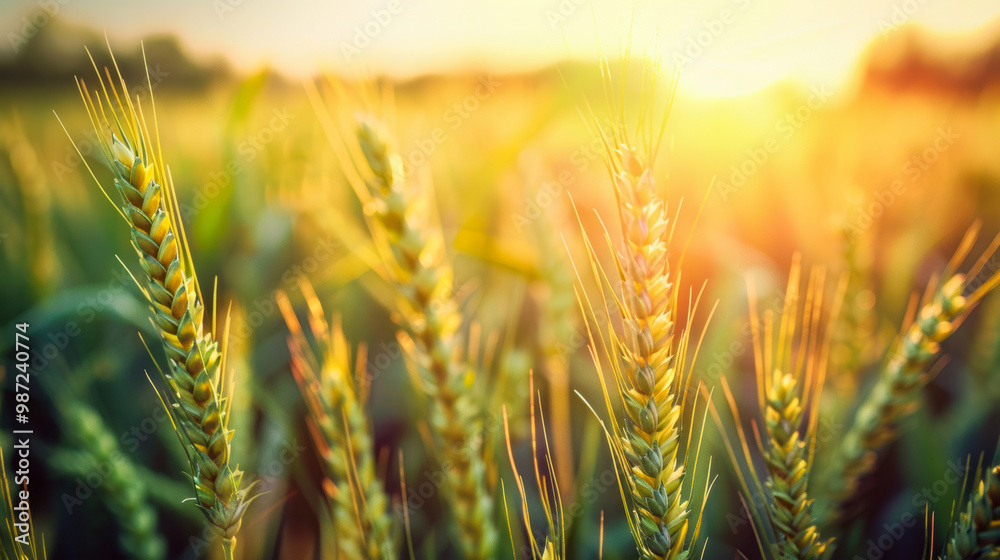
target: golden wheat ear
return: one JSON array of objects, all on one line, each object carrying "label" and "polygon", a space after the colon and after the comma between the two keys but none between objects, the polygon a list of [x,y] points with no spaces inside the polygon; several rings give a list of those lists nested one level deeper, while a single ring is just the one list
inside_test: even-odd
[{"label": "golden wheat ear", "polygon": [[291,354],[291,367],[310,414],[309,425],[328,476],[335,489],[332,493],[331,505],[338,556],[342,558],[366,558],[377,560],[395,555],[397,538],[388,509],[389,499],[378,476],[370,421],[363,407],[367,389],[363,383],[366,364],[364,350],[359,351],[352,370],[350,349],[338,319],[327,321],[319,299],[308,280],[300,279],[299,286],[307,304],[310,341],[295,314],[287,295],[283,292],[278,292],[277,301],[290,331],[288,343]]},{"label": "golden wheat ear", "polygon": [[[242,472],[230,457],[230,441],[234,434],[228,429],[229,397],[233,383],[225,374],[225,357],[215,333],[204,328],[204,301],[191,258],[170,173],[164,164],[158,138],[155,104],[147,71],[153,127],[147,124],[138,96],[134,103],[127,95],[128,89],[112,55],[116,76],[106,69],[103,78],[91,56],[101,91],[90,91],[83,80],[77,80],[78,87],[112,174],[112,183],[119,196],[118,210],[130,227],[132,243],[143,272],[141,281],[136,281],[150,304],[152,323],[168,359],[166,370],[161,370],[167,389],[163,402],[190,462],[190,476],[199,506],[222,539],[227,559],[232,557],[236,536],[247,508],[254,497],[254,484],[244,485]],[[90,172],[109,200],[108,189]]]},{"label": "golden wheat ear", "polygon": [[958,272],[958,268],[967,258],[978,237],[980,226],[978,222],[969,229],[942,275],[940,282],[932,281],[928,287],[914,318],[911,312],[890,352],[874,386],[864,397],[845,436],[839,446],[832,490],[843,505],[856,491],[862,478],[874,468],[880,450],[899,437],[901,422],[915,411],[923,387],[933,378],[939,368],[932,363],[940,356],[940,343],[953,334],[973,308],[1000,283],[1000,271],[985,272],[985,265],[1000,246],[1000,235],[996,236],[966,274]]},{"label": "golden wheat ear", "polygon": [[[373,112],[362,112],[345,119],[331,114],[315,87],[306,88],[328,139],[353,190],[366,210],[365,218],[378,255],[372,268],[393,287],[389,306],[398,329],[397,334],[409,363],[416,372],[416,383],[427,398],[432,439],[445,471],[444,489],[452,510],[459,547],[468,559],[492,558],[499,538],[493,520],[493,494],[489,484],[482,425],[484,409],[480,393],[476,391],[477,366],[464,351],[463,320],[453,286],[454,273],[446,253],[443,232],[432,209],[434,205],[424,183],[408,178],[387,123]],[[346,105],[342,87],[338,105]]]},{"label": "golden wheat ear", "polygon": [[[692,346],[690,324],[702,294],[689,294],[687,313],[680,317],[678,284],[683,253],[671,255],[675,219],[670,215],[654,167],[673,94],[672,90],[660,122],[649,108],[659,64],[653,63],[639,105],[639,128],[630,134],[623,111],[614,125],[595,127],[604,148],[605,162],[615,194],[622,239],[619,251],[606,230],[603,234],[613,256],[613,265],[603,270],[597,252],[584,234],[591,274],[601,287],[600,300],[591,301],[582,287],[578,292],[581,309],[587,320],[590,349],[599,374],[609,419],[606,433],[621,476],[621,487],[633,536],[643,559],[670,560],[691,557],[697,543],[704,503],[711,485],[711,476],[705,476],[704,491],[695,491],[694,482],[700,454],[701,430],[693,426],[697,414],[688,398],[691,391],[691,367],[701,340]],[[605,383],[604,367],[609,367],[615,383],[616,400]],[[575,267],[579,283],[584,283],[579,269]],[[605,74],[610,89],[610,70]],[[688,326],[677,328],[678,321]]]}]

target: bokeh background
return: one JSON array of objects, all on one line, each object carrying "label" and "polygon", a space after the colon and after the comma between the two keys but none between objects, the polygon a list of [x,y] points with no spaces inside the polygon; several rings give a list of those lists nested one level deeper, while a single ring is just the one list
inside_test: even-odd
[{"label": "bokeh background", "polygon": [[[72,77],[94,80],[87,46],[100,67],[110,63],[105,34],[136,97],[156,96],[162,142],[202,280],[218,278],[219,309],[234,309],[233,355],[239,376],[237,458],[268,490],[244,522],[244,558],[310,558],[322,526],[322,476],[303,418],[302,400],[288,368],[287,330],[275,306],[274,291],[293,289],[297,275],[309,276],[329,309],[341,313],[352,344],[366,343],[377,373],[369,402],[388,490],[400,500],[399,449],[412,484],[430,467],[418,423],[419,405],[398,352],[378,281],[355,250],[365,233],[360,209],[343,177],[302,86],[326,74],[379,79],[395,92],[395,131],[406,163],[433,178],[435,199],[457,273],[465,314],[484,344],[502,349],[491,369],[492,418],[507,404],[518,460],[531,461],[525,421],[530,366],[544,403],[550,398],[544,351],[553,301],[570,293],[568,254],[581,255],[581,228],[600,236],[595,212],[615,229],[611,186],[586,116],[607,114],[599,58],[617,60],[628,43],[635,58],[661,56],[665,70],[683,62],[659,169],[671,201],[684,200],[677,230],[689,245],[683,287],[701,287],[718,308],[694,372],[713,385],[726,374],[748,408],[755,402],[746,329],[746,274],[753,276],[764,295],[780,292],[795,250],[806,263],[852,277],[834,363],[861,363],[856,387],[833,368],[821,432],[835,443],[853,404],[837,395],[864,391],[903,319],[907,304],[945,264],[967,228],[978,218],[988,239],[1000,230],[1000,3],[917,0],[803,3],[788,1],[647,2],[399,0],[347,3],[216,0],[148,2],[4,0],[0,20],[0,276],[3,371],[0,444],[10,460],[12,325],[29,321],[34,345],[32,507],[51,558],[125,557],[120,544],[123,523],[145,524],[162,536],[168,558],[207,558],[217,554],[183,480],[184,457],[145,374],[153,365],[137,333],[151,334],[146,307],[116,255],[131,262],[127,232],[75,153],[74,142],[99,175],[106,172]],[[931,536],[940,545],[960,486],[949,473],[995,448],[1000,422],[1000,300],[986,300],[944,346],[951,359],[925,392],[925,402],[863,488],[867,499],[837,556],[862,555],[905,512],[920,518],[882,557],[915,559]],[[562,316],[573,396],[571,431],[549,435],[572,443],[577,491],[563,496],[567,507],[580,504],[568,527],[571,557],[596,558],[598,525],[604,512],[604,558],[635,557],[617,486],[607,484],[611,463],[596,420],[582,401],[602,402],[577,312],[569,305]],[[705,512],[708,558],[759,555],[749,525],[741,521],[737,489],[714,426],[708,425],[705,444],[719,478]],[[411,523],[418,558],[452,557],[441,503],[432,498],[417,507]],[[494,423],[495,480],[511,480],[501,429]],[[145,85],[140,40],[151,81]],[[923,515],[934,512],[935,524],[926,530]]]}]

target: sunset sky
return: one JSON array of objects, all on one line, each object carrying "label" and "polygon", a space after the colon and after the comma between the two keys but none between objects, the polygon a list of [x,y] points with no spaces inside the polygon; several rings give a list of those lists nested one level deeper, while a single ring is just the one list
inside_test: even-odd
[{"label": "sunset sky", "polygon": [[269,64],[290,75],[302,75],[321,69],[344,70],[356,65],[402,77],[458,69],[509,71],[535,68],[566,58],[593,58],[598,54],[597,37],[607,52],[616,53],[623,37],[631,36],[637,49],[653,45],[668,58],[679,52],[689,57],[681,86],[700,95],[721,96],[750,92],[787,76],[835,87],[844,84],[864,48],[894,32],[897,24],[914,23],[948,36],[946,44],[972,49],[989,34],[974,32],[984,27],[997,31],[1000,2],[985,0],[946,2],[942,0],[849,0],[801,3],[790,0],[716,0],[697,2],[586,0],[377,0],[373,2],[323,2],[319,0],[268,2],[261,0],[179,0],[168,2],[104,0],[52,0],[47,4],[32,0],[5,0],[0,27],[6,37],[2,52],[11,53],[10,36],[21,32],[25,16],[43,22],[40,5],[58,4],[62,19],[107,31],[113,40],[133,41],[153,32],[175,32],[194,54],[224,54],[243,70]]}]

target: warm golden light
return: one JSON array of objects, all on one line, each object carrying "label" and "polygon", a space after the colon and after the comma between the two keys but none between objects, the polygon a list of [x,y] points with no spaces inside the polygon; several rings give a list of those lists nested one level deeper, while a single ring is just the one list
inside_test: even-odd
[{"label": "warm golden light", "polygon": [[[293,76],[307,76],[321,68],[353,73],[359,69],[401,77],[460,70],[515,72],[540,68],[566,58],[594,60],[599,56],[598,39],[605,53],[616,57],[620,46],[629,41],[637,51],[657,52],[666,59],[682,58],[685,63],[681,88],[695,94],[715,97],[741,95],[787,78],[839,88],[847,83],[859,58],[869,44],[882,42],[906,26],[922,26],[955,49],[975,48],[974,30],[991,24],[1000,12],[1000,4],[986,0],[949,3],[933,0],[892,0],[801,3],[793,0],[713,0],[705,2],[639,1],[630,4],[611,0],[520,0],[473,2],[450,0],[378,0],[362,2],[260,2],[249,0],[184,0],[154,14],[141,3],[109,1],[59,4],[58,19],[105,29],[114,40],[133,41],[153,32],[175,32],[187,46],[203,56],[222,54],[244,71],[269,65]],[[24,0],[21,10],[7,9],[0,23],[17,33],[23,18],[45,19],[34,4]]]},{"label": "warm golden light", "polygon": [[0,558],[313,559],[569,560],[995,558],[1000,546],[1000,314],[1000,86],[1000,1],[925,0],[0,0],[0,419]]}]

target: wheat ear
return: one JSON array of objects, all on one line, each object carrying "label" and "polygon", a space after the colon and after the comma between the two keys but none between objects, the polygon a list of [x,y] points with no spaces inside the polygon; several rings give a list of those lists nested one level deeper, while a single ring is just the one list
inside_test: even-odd
[{"label": "wheat ear", "polygon": [[687,504],[680,491],[684,472],[683,462],[677,459],[681,440],[681,415],[677,365],[684,357],[677,357],[674,342],[676,298],[669,268],[668,249],[670,231],[665,202],[657,196],[652,168],[642,163],[634,149],[623,143],[617,151],[615,179],[624,241],[619,257],[622,298],[619,304],[625,330],[621,353],[626,384],[622,396],[629,421],[627,434],[621,441],[629,462],[633,496],[646,555],[652,558],[676,558],[682,550],[688,526]]},{"label": "wheat ear", "polygon": [[[762,359],[759,342],[759,323],[755,316],[752,320],[757,360],[763,367],[758,372],[758,387],[763,389],[762,410],[767,437],[767,443],[763,453],[768,471],[767,486],[770,496],[768,512],[772,528],[776,536],[775,550],[783,559],[823,559],[832,553],[832,541],[822,541],[812,515],[812,502],[807,491],[813,451],[815,447],[817,408],[825,374],[825,364],[830,342],[818,347],[818,325],[822,310],[824,276],[821,270],[813,271],[809,280],[800,329],[796,329],[799,307],[799,264],[796,256],[790,276],[781,323],[777,354]],[[844,282],[829,323],[834,323],[842,299]],[[751,287],[751,314],[756,315],[754,295]],[[773,340],[771,333],[767,332],[764,340]],[[806,407],[812,408],[807,422]],[[765,328],[771,331],[769,316]],[[801,333],[796,341],[795,332]]]},{"label": "wheat ear", "polygon": [[427,225],[427,212],[420,212],[417,207],[430,203],[427,199],[415,200],[407,190],[400,156],[392,150],[385,127],[367,115],[357,119],[355,134],[369,177],[359,195],[370,200],[371,218],[369,224],[377,243],[382,243],[383,273],[396,285],[397,303],[394,318],[400,328],[405,348],[421,373],[422,387],[432,402],[429,423],[441,453],[461,548],[468,559],[490,558],[498,540],[492,521],[493,497],[487,485],[478,404],[471,387],[476,371],[461,359],[462,337],[458,331],[462,321],[452,290],[453,272],[445,257],[440,233]]},{"label": "wheat ear", "polygon": [[[288,341],[292,360],[292,370],[300,387],[311,417],[310,427],[328,475],[333,485],[333,518],[339,558],[369,558],[378,560],[395,555],[395,539],[390,518],[387,514],[389,500],[377,475],[373,441],[369,421],[363,407],[363,391],[351,369],[350,349],[339,322],[327,323],[320,302],[310,284],[303,280],[299,284],[308,306],[310,330],[319,352],[315,351],[306,336],[286,295],[280,291],[277,300],[291,333]],[[357,372],[363,374],[365,363],[362,352],[356,362]]]},{"label": "wheat ear", "polygon": [[954,527],[942,560],[964,560],[968,559],[995,560],[1000,559],[1000,461],[994,460],[994,465],[986,471],[984,479],[980,481],[975,493],[970,498]]},{"label": "wheat ear", "polygon": [[192,481],[199,506],[223,541],[224,550],[230,558],[243,516],[252,498],[253,484],[244,487],[238,466],[231,466],[230,441],[233,434],[227,429],[229,384],[224,375],[224,358],[214,334],[203,327],[203,300],[180,221],[172,180],[164,165],[158,139],[154,101],[149,99],[153,112],[153,129],[146,124],[138,97],[135,104],[124,93],[129,91],[115,63],[118,85],[106,68],[107,83],[97,72],[102,91],[90,93],[82,79],[77,84],[113,175],[113,184],[120,197],[120,212],[130,226],[132,241],[144,274],[144,282],[139,283],[151,307],[152,322],[168,358],[167,369],[163,374],[169,389],[167,410],[190,462]]},{"label": "wheat ear", "polygon": [[[642,97],[639,104],[639,125],[634,135],[641,141],[641,151],[630,139],[622,101],[611,95],[618,121],[612,126],[597,126],[606,165],[613,186],[622,235],[621,250],[614,254],[615,274],[603,271],[591,242],[584,236],[592,272],[602,288],[598,310],[583,289],[578,296],[582,313],[586,317],[589,342],[610,419],[610,429],[605,428],[621,479],[622,496],[630,512],[629,526],[643,559],[670,560],[689,558],[700,531],[703,507],[711,486],[710,476],[706,478],[704,491],[697,497],[692,481],[687,481],[688,470],[697,471],[700,452],[702,430],[686,424],[685,414],[694,412],[687,399],[692,379],[688,353],[691,331],[687,328],[677,330],[678,292],[676,288],[683,252],[677,258],[677,271],[671,271],[670,255],[675,221],[671,220],[654,169],[673,98],[672,88],[661,121],[656,122],[656,112],[645,105],[653,97],[660,65],[643,63]],[[619,421],[602,371],[605,363],[611,367],[625,420]],[[686,320],[698,308],[701,295],[690,294]],[[606,60],[602,65],[609,94],[614,88]],[[613,326],[612,314],[620,316],[620,333]],[[614,244],[605,230],[605,239],[612,248]],[[608,321],[601,325],[601,313]],[[623,92],[626,75],[622,73]]]},{"label": "wheat ear", "polygon": [[753,519],[755,532],[763,557],[811,560],[827,558],[833,553],[833,539],[822,541],[813,513],[813,501],[808,490],[817,438],[818,406],[825,379],[830,350],[836,322],[848,284],[846,275],[841,281],[823,327],[823,312],[825,272],[819,268],[810,273],[804,301],[800,295],[801,271],[800,258],[797,253],[793,259],[777,332],[772,310],[765,311],[761,325],[755,284],[748,278],[747,285],[758,404],[764,423],[763,438],[754,423],[755,440],[766,467],[766,476],[762,484],[750,452],[751,445],[744,429],[736,401],[725,376],[721,385],[733,417],[739,446],[733,444],[714,406],[712,410],[734,467],[742,492],[752,499],[752,505],[743,504]]},{"label": "wheat ear", "polygon": [[[667,257],[673,231],[664,200],[659,197],[651,164],[656,148],[652,142],[645,163],[627,141],[623,131],[602,132],[608,168],[615,184],[623,241],[615,262],[622,296],[609,305],[605,296],[603,313],[610,319],[614,307],[621,319],[622,334],[601,324],[589,298],[580,297],[582,312],[588,320],[588,335],[611,420],[610,443],[623,477],[623,488],[630,494],[633,516],[628,522],[643,559],[686,559],[700,527],[700,511],[695,517],[694,530],[689,533],[691,515],[689,495],[692,489],[684,483],[688,459],[696,469],[698,460],[680,452],[683,445],[689,450],[693,431],[684,427],[685,398],[691,377],[687,362],[689,330],[675,336],[677,296]],[[626,420],[619,423],[606,387],[599,352],[605,353],[614,375]],[[594,274],[610,289],[611,282],[598,266],[596,253],[588,242],[588,252]]]},{"label": "wheat ear", "polygon": [[764,417],[769,446],[765,454],[769,477],[767,483],[771,496],[769,507],[770,518],[775,532],[779,535],[777,549],[782,558],[799,559],[812,559],[825,557],[829,543],[820,540],[818,531],[811,514],[812,502],[807,493],[808,477],[810,465],[807,461],[806,443],[799,431],[803,418],[799,381],[791,373],[784,373],[776,369],[767,388],[768,394]]},{"label": "wheat ear", "polygon": [[1000,282],[1000,272],[985,278],[979,278],[987,261],[1000,245],[999,234],[966,275],[955,270],[964,261],[978,236],[979,226],[978,222],[968,231],[944,273],[939,289],[932,283],[914,320],[900,334],[874,387],[867,394],[858,409],[852,424],[840,445],[834,491],[842,501],[854,495],[862,477],[873,469],[878,451],[899,436],[898,424],[914,412],[922,389],[932,377],[930,370],[931,363],[940,354],[940,342],[949,337],[972,308]]},{"label": "wheat ear", "polygon": [[129,458],[121,454],[116,438],[96,412],[88,406],[72,399],[64,398],[59,400],[64,419],[64,431],[69,434],[72,441],[85,455],[79,463],[84,468],[100,464],[107,464],[112,466],[100,489],[106,497],[108,506],[121,524],[122,532],[120,539],[121,546],[131,557],[142,560],[156,560],[165,557],[166,547],[164,539],[158,532],[156,511],[147,501],[146,488],[140,479],[135,466]]}]

